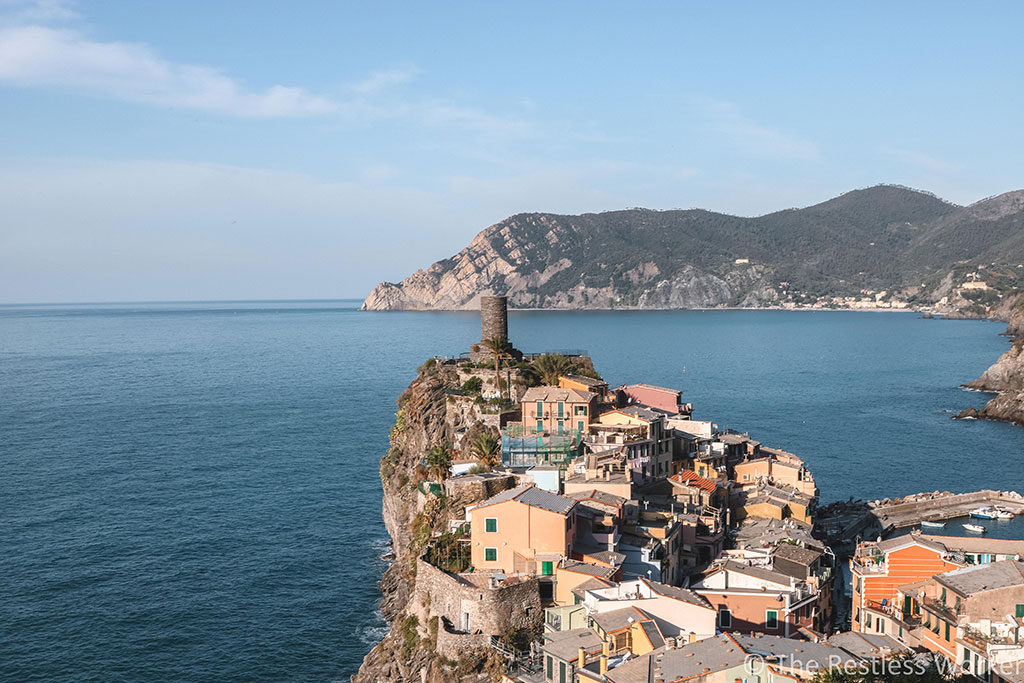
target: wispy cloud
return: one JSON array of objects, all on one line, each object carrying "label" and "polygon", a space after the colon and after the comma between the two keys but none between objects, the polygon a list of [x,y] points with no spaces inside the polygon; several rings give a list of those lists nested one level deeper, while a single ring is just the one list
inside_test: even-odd
[{"label": "wispy cloud", "polygon": [[817,158],[820,153],[818,147],[813,143],[798,136],[756,121],[744,114],[736,104],[711,98],[701,98],[698,103],[707,119],[707,128],[724,136],[728,142],[741,151],[756,156],[809,160]]},{"label": "wispy cloud", "polygon": [[162,58],[146,45],[133,43],[92,41],[74,29],[27,25],[0,29],[0,81],[25,86],[65,87],[118,99],[177,108],[202,110],[244,117],[267,118],[315,115],[332,111],[336,106],[328,99],[310,94],[301,88],[278,85],[262,90],[248,90],[237,81],[211,67],[174,63]]},{"label": "wispy cloud", "polygon": [[373,71],[364,79],[352,85],[350,89],[354,92],[362,94],[372,94],[409,82],[423,71],[415,65],[405,65],[389,69]]}]

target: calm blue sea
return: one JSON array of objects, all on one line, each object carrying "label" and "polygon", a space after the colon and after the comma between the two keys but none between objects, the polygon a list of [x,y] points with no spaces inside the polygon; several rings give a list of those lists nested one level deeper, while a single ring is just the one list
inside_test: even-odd
[{"label": "calm blue sea", "polygon": [[[478,317],[467,313],[359,313],[357,301],[0,306],[0,677],[10,681],[323,681],[346,680],[382,630],[375,608],[387,537],[381,524],[377,461],[384,451],[397,397],[429,355],[459,353],[479,337]],[[851,496],[882,497],[926,490],[1024,487],[1024,428],[992,423],[951,421],[949,413],[984,403],[985,396],[956,388],[981,373],[1007,346],[998,323],[924,321],[911,313],[723,312],[524,312],[511,315],[511,337],[521,349],[587,348],[609,382],[644,381],[681,387],[701,418],[712,418],[721,426],[746,429],[767,444],[795,451],[812,466],[825,501]]]}]

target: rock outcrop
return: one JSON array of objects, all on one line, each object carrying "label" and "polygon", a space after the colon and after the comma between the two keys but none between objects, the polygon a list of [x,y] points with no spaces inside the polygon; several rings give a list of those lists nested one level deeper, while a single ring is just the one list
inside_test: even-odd
[{"label": "rock outcrop", "polygon": [[1009,319],[1007,334],[1014,337],[1011,348],[1006,352],[976,380],[963,385],[967,388],[988,392],[994,392],[998,395],[992,399],[980,410],[971,408],[960,413],[957,417],[962,418],[968,417],[1006,421],[1024,425],[1024,298],[1021,298]]},{"label": "rock outcrop", "polygon": [[[502,669],[500,659],[490,647],[488,633],[460,634],[444,626],[452,618],[443,608],[447,594],[466,589],[458,577],[425,563],[421,558],[430,539],[447,530],[449,520],[462,517],[466,506],[515,485],[515,477],[496,477],[478,486],[455,481],[439,496],[420,485],[431,479],[423,465],[424,455],[437,446],[453,449],[457,455],[468,456],[474,438],[483,431],[494,430],[497,416],[483,413],[483,403],[456,391],[470,376],[483,378],[483,392],[496,391],[491,371],[436,362],[432,359],[419,368],[418,375],[399,399],[388,451],[379,464],[383,490],[382,516],[392,540],[394,560],[379,584],[382,593],[381,610],[392,629],[365,657],[362,666],[352,679],[354,683],[475,683],[496,680]],[[503,615],[491,604],[481,603],[480,610],[490,616],[492,629],[539,627],[542,616],[536,587],[518,585],[489,591],[474,587],[470,594],[486,596],[496,604],[509,603],[509,612]],[[512,368],[513,391],[520,387],[524,378]],[[531,594],[536,604],[528,603]]]}]

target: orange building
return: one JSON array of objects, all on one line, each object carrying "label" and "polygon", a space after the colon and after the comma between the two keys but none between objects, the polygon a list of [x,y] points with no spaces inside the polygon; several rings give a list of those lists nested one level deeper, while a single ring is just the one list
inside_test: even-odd
[{"label": "orange building", "polygon": [[523,486],[499,493],[468,511],[471,531],[471,562],[476,571],[502,571],[508,574],[534,574],[553,577],[559,561],[571,556],[576,529],[577,501],[531,486]]},{"label": "orange building", "polygon": [[853,610],[852,631],[877,632],[878,620],[898,619],[910,605],[897,604],[903,596],[899,587],[926,580],[937,574],[956,569],[962,566],[948,559],[948,551],[942,544],[911,534],[877,542],[859,544],[855,556],[850,560]]}]

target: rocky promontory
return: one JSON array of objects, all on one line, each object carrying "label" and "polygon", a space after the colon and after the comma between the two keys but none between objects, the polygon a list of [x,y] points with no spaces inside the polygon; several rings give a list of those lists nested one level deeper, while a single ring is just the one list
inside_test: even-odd
[{"label": "rocky promontory", "polygon": [[1007,334],[1013,337],[1012,346],[978,379],[963,385],[967,388],[988,392],[993,392],[998,394],[979,410],[972,408],[962,412],[956,417],[987,419],[1006,421],[1024,425],[1024,300],[1021,300],[1009,319]]},{"label": "rocky promontory", "polygon": [[[501,657],[489,645],[492,634],[514,639],[519,632],[540,632],[542,614],[539,602],[530,609],[514,609],[538,597],[536,587],[521,583],[502,587],[488,586],[485,590],[427,560],[435,548],[449,542],[446,553],[459,543],[450,531],[450,522],[464,517],[464,508],[516,485],[514,476],[496,473],[445,481],[449,463],[472,457],[483,433],[497,436],[499,395],[510,391],[505,378],[510,378],[513,396],[531,380],[522,367],[503,368],[500,380],[490,368],[464,361],[429,359],[397,402],[396,418],[390,434],[390,448],[379,463],[383,490],[382,516],[392,540],[394,559],[380,583],[382,595],[381,611],[390,624],[390,631],[366,656],[358,672],[352,678],[353,683],[474,683],[494,680],[503,669]],[[490,632],[468,634],[454,631],[443,606],[464,592],[462,603],[492,600],[495,604],[477,604],[477,608],[490,616]],[[588,369],[593,369],[588,359],[578,359]]]}]

